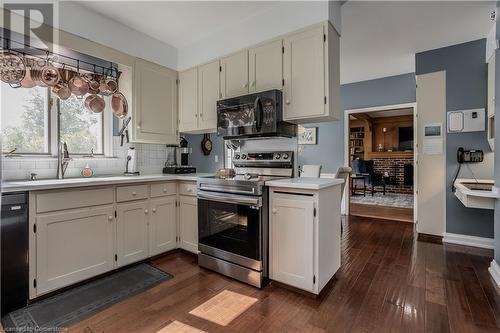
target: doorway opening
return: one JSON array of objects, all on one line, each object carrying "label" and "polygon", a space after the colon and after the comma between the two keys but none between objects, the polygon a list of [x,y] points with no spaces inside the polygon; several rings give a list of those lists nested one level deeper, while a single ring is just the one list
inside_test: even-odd
[{"label": "doorway opening", "polygon": [[346,212],[350,215],[396,220],[413,223],[416,219],[415,205],[416,201],[416,105],[408,104],[346,111],[345,118],[346,148],[346,162],[352,169],[347,193]]}]

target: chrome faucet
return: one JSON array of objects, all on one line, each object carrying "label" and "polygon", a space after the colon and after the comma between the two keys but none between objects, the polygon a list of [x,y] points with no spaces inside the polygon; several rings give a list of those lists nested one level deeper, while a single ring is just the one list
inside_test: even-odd
[{"label": "chrome faucet", "polygon": [[58,155],[58,159],[57,178],[60,179],[64,179],[65,173],[68,166],[69,162],[72,159],[69,157],[69,153],[68,151],[66,142],[62,141],[61,141],[59,146]]}]

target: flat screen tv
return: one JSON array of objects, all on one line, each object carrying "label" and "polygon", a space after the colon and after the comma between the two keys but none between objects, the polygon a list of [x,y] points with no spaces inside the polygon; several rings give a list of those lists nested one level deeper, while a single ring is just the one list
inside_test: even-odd
[{"label": "flat screen tv", "polygon": [[409,150],[413,150],[413,127],[399,127],[398,131],[399,145],[399,149],[400,151]]}]

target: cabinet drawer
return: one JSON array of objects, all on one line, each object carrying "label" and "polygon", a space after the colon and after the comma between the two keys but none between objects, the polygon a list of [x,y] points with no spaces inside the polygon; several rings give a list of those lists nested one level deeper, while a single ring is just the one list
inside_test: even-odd
[{"label": "cabinet drawer", "polygon": [[81,188],[68,190],[46,191],[36,193],[36,212],[41,213],[62,210],[110,204],[114,202],[113,193],[113,187],[106,188]]},{"label": "cabinet drawer", "polygon": [[151,197],[158,197],[170,195],[175,195],[176,193],[176,183],[174,182],[167,182],[163,183],[156,183],[151,185]]},{"label": "cabinet drawer", "polygon": [[197,187],[196,183],[180,183],[179,186],[179,194],[181,195],[196,196],[197,194]]},{"label": "cabinet drawer", "polygon": [[144,199],[148,197],[148,185],[135,185],[131,186],[127,186],[117,187],[116,192],[117,202],[122,202],[127,201]]}]

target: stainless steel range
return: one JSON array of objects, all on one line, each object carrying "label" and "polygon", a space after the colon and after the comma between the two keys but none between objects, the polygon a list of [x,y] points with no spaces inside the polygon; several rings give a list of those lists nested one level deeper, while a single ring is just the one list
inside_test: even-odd
[{"label": "stainless steel range", "polygon": [[199,178],[198,183],[198,217],[199,261],[200,266],[204,267],[247,283],[260,288],[267,283],[268,273],[268,192],[264,181],[281,177],[293,177],[293,152],[289,151],[269,152],[260,152],[250,151],[235,154],[233,162],[235,167],[236,175],[231,178],[222,179],[217,177]]}]

